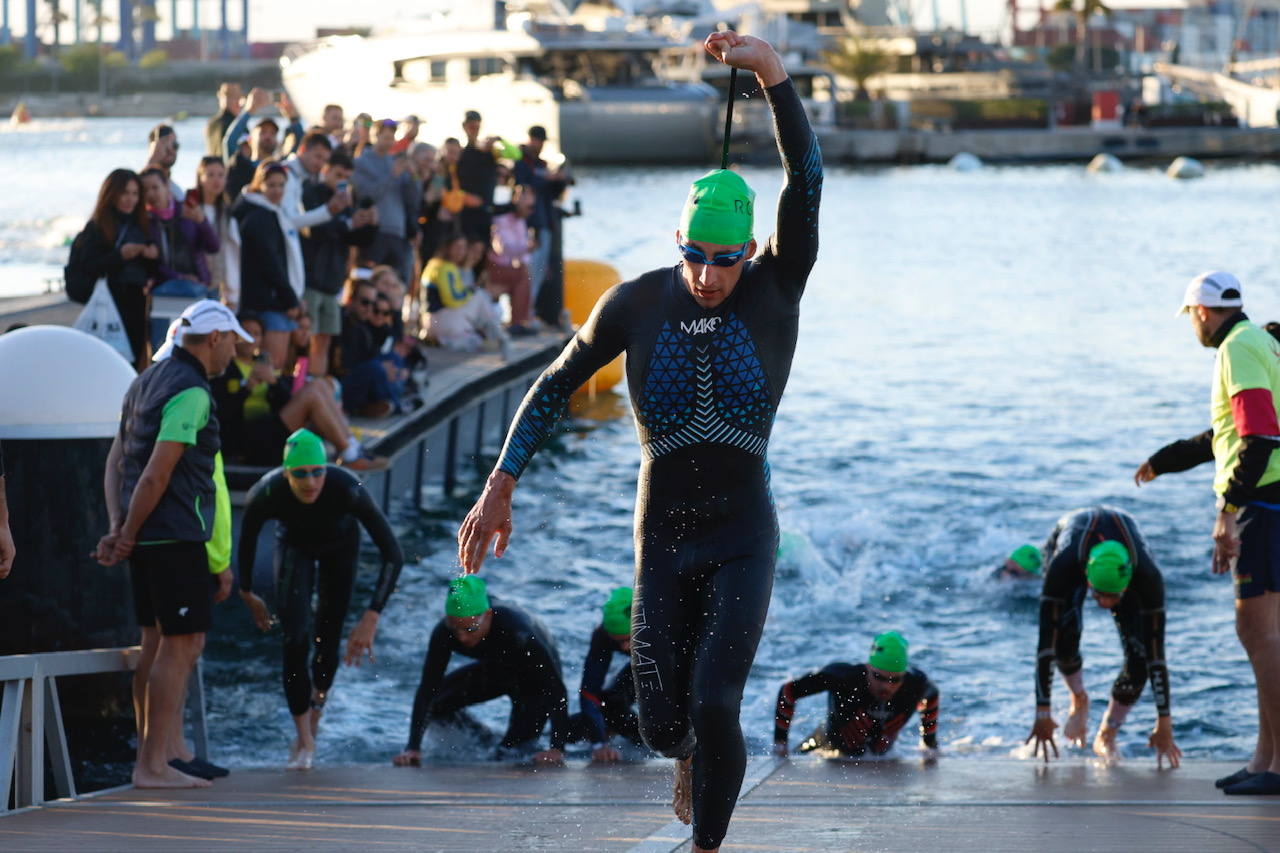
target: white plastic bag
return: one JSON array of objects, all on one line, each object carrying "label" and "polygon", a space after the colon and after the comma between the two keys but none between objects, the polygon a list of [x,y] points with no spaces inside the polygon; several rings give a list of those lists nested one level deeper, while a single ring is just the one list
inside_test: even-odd
[{"label": "white plastic bag", "polygon": [[111,295],[105,277],[96,282],[92,295],[74,324],[73,328],[99,338],[116,350],[130,365],[134,361],[132,349],[124,329],[122,319]]}]

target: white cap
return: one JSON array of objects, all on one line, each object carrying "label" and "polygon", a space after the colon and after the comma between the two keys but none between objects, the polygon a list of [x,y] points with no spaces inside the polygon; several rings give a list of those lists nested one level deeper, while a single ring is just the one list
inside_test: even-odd
[{"label": "white cap", "polygon": [[242,327],[231,310],[221,303],[214,300],[206,299],[191,304],[172,322],[166,335],[166,340],[153,357],[153,361],[159,361],[170,356],[174,346],[180,346],[185,333],[203,335],[216,331],[223,332],[230,331],[236,333],[244,342],[253,343],[254,339]]},{"label": "white cap", "polygon": [[1201,306],[1215,308],[1243,306],[1241,282],[1233,275],[1224,271],[1210,271],[1202,274],[1191,281],[1186,290],[1178,315],[1185,313],[1193,306]]}]

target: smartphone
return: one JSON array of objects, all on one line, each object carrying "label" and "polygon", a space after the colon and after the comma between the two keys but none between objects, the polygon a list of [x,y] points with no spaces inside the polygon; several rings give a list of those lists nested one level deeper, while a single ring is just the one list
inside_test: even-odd
[{"label": "smartphone", "polygon": [[201,195],[198,189],[193,188],[186,191],[185,198],[185,203],[194,206],[200,206],[201,202]]},{"label": "smartphone", "polygon": [[350,186],[348,181],[339,181],[336,186],[336,192],[340,194],[348,192]]}]

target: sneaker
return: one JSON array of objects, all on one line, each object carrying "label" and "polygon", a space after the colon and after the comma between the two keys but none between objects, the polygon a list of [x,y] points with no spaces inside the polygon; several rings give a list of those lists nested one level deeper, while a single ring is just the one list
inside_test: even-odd
[{"label": "sneaker", "polygon": [[537,334],[535,330],[530,327],[514,324],[507,327],[507,333],[512,337],[525,337]]},{"label": "sneaker", "polygon": [[371,455],[367,452],[353,461],[339,460],[339,465],[354,471],[378,471],[387,469],[390,465],[390,461],[387,457]]}]

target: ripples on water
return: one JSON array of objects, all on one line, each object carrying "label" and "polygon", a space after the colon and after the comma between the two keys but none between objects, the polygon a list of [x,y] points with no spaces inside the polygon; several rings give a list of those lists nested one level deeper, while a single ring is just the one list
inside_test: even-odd
[{"label": "ripples on water", "polygon": [[[832,660],[862,660],[871,635],[895,627],[911,641],[913,658],[942,688],[941,741],[951,754],[1005,755],[1026,736],[1032,718],[1037,589],[988,581],[989,570],[1017,543],[1042,540],[1062,512],[1091,502],[1110,502],[1136,515],[1165,574],[1168,599],[1168,654],[1177,737],[1189,756],[1224,758],[1246,754],[1255,728],[1253,679],[1233,631],[1231,582],[1208,574],[1212,512],[1209,466],[1137,489],[1132,469],[1163,443],[1205,429],[1212,356],[1173,315],[1187,280],[1210,267],[1227,267],[1242,277],[1255,320],[1279,318],[1277,245],[1267,216],[1280,183],[1280,168],[1269,165],[1212,168],[1206,180],[1178,183],[1149,168],[1091,177],[1081,167],[993,168],[961,175],[940,167],[828,172],[822,215],[822,251],[803,305],[800,343],[769,453],[780,520],[790,545],[779,567],[772,608],[743,704],[743,727],[756,751],[771,739],[773,701],[781,680]],[[494,592],[541,615],[558,637],[572,698],[589,634],[607,589],[631,579],[631,514],[639,455],[625,400],[612,420],[579,419],[536,458],[517,493],[514,547],[486,570]],[[381,623],[375,667],[341,671],[329,703],[320,761],[382,761],[402,746],[427,634],[442,612],[442,586],[454,570],[453,532],[480,481],[478,474],[450,503],[433,498],[429,513],[397,518],[411,562]],[[216,755],[249,766],[280,761],[291,728],[280,689],[278,636],[256,637],[238,603],[222,607],[209,650],[210,715]],[[570,224],[568,255],[604,259],[628,276],[673,261],[673,229],[693,170],[584,170],[576,193],[587,215]],[[16,261],[36,254],[14,223],[86,217],[100,176],[117,162],[140,166],[147,122],[111,122],[106,144],[94,148],[76,127],[46,131],[66,141],[51,153],[29,148],[24,134],[0,133],[0,154],[33,168],[12,168],[9,201],[0,201],[0,241],[19,242]],[[1082,647],[1096,727],[1122,659],[1109,615],[1091,606]],[[1120,739],[1131,755],[1147,760],[1146,733],[1155,717],[1147,690]],[[780,181],[773,169],[745,171],[759,192],[762,234]],[[187,122],[179,179],[199,154],[201,123]],[[819,697],[800,702],[795,733],[817,724],[826,703]],[[34,173],[52,167],[82,177],[77,187]],[[503,699],[485,706],[482,717],[497,728],[507,708]],[[368,601],[374,563],[368,558],[355,601]],[[915,733],[905,732],[899,747],[915,748]]]}]

